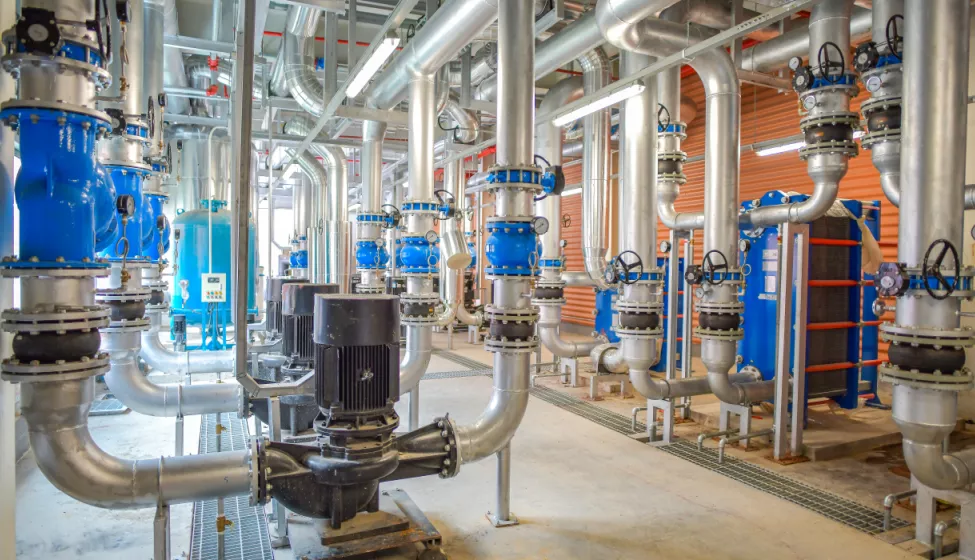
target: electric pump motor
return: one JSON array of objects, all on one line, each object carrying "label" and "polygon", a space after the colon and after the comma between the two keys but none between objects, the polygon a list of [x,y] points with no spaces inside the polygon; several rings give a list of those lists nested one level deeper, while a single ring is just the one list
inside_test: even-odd
[{"label": "electric pump motor", "polygon": [[282,354],[291,359],[294,366],[304,366],[310,368],[314,359],[313,322],[316,294],[338,294],[340,286],[337,284],[297,283],[289,283],[282,286],[281,310],[283,325],[283,331]]},{"label": "electric pump motor", "polygon": [[270,278],[267,283],[265,298],[266,300],[267,331],[277,333],[283,333],[282,301],[283,291],[284,285],[294,283],[306,283],[307,279],[303,279],[281,276]]},{"label": "electric pump motor", "polygon": [[318,438],[314,444],[269,442],[268,457],[273,472],[277,464],[279,474],[269,476],[272,496],[294,513],[316,518],[327,518],[331,527],[336,529],[359,513],[379,511],[379,482],[430,475],[455,476],[460,464],[453,423],[446,417],[404,435],[393,434],[400,422],[394,406],[399,396],[399,350],[400,302],[398,297],[380,294],[316,294],[313,337],[315,349],[315,401],[320,413],[314,423]]}]

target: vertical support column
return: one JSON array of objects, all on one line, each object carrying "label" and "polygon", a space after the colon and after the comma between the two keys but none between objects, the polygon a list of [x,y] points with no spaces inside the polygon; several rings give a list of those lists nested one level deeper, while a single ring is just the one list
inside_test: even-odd
[{"label": "vertical support column", "polygon": [[510,478],[511,458],[510,443],[496,454],[497,462],[496,512],[488,512],[488,518],[495,527],[502,527],[516,525],[519,523],[516,517],[510,512]]},{"label": "vertical support column", "polygon": [[249,257],[249,214],[251,189],[249,187],[252,153],[251,145],[253,106],[252,92],[254,75],[256,0],[241,0],[242,24],[236,40],[237,53],[235,69],[235,99],[238,110],[233,112],[233,139],[236,144],[235,157],[237,167],[233,192],[234,203],[234,220],[233,237],[235,250],[232,262],[243,264],[233,267],[234,320],[240,334],[235,340],[235,376],[239,378],[247,376],[248,356],[248,342],[246,334],[247,310],[247,296],[250,282]]},{"label": "vertical support column", "polygon": [[348,0],[348,45],[347,68],[355,68],[358,58],[358,51],[356,31],[357,31],[357,0]]},{"label": "vertical support column", "polygon": [[794,224],[787,222],[780,226],[778,254],[779,259],[778,268],[776,350],[774,421],[774,440],[773,459],[783,460],[786,454],[789,394],[790,361],[792,334],[792,316],[793,282],[795,261],[794,254],[795,241],[794,234]]},{"label": "vertical support column", "polygon": [[[14,560],[16,555],[15,520],[16,509],[15,388],[13,384],[0,380],[0,560]],[[0,256],[14,255],[14,198],[13,179],[14,147],[16,132],[6,126],[0,126]],[[5,311],[14,307],[13,296],[15,279],[0,277],[0,311]],[[4,2],[0,7],[0,29],[12,28],[17,19],[15,2]],[[15,80],[4,72],[0,77],[0,102],[5,102],[15,96]],[[0,330],[0,361],[10,357],[10,336]]]},{"label": "vertical support column", "polygon": [[[170,511],[170,506],[160,503],[157,507],[153,524],[153,560],[172,560],[171,550]],[[13,559],[13,555],[9,558]]]},{"label": "vertical support column", "polygon": [[809,245],[810,231],[808,223],[796,226],[797,231],[796,242],[796,258],[795,287],[797,296],[795,302],[793,381],[792,396],[791,447],[791,456],[796,457],[803,455],[803,446],[802,442],[806,404],[805,390],[806,386],[805,371],[806,363],[808,283],[809,275]]},{"label": "vertical support column", "polygon": [[[693,336],[691,316],[693,312],[693,291],[689,285],[684,285],[683,307],[685,318],[682,324],[681,365],[681,379],[691,378],[693,374]],[[684,259],[685,267],[694,260],[694,242],[692,233],[687,233],[684,250]],[[691,411],[691,396],[682,398],[681,419],[689,419]]]}]

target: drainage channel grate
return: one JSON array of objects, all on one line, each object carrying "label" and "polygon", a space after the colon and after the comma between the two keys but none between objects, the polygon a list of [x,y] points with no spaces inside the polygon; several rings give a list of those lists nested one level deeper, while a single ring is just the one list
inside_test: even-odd
[{"label": "drainage channel grate", "polygon": [[433,353],[441,356],[460,365],[473,369],[491,369],[491,365],[480,362],[446,350],[433,349]]},{"label": "drainage channel grate", "polygon": [[101,416],[118,415],[123,414],[129,411],[129,407],[125,406],[122,402],[115,398],[111,397],[108,397],[100,400],[94,401],[89,412],[89,416]]},{"label": "drainage channel grate", "polygon": [[[723,464],[717,463],[717,450],[706,448],[699,451],[695,443],[680,440],[670,445],[657,448],[660,450],[769,494],[791,502],[838,522],[871,535],[883,533],[883,512],[791,479],[769,470],[733,457],[725,457]],[[531,395],[544,401],[624,435],[632,434],[631,419],[548,387],[539,386],[531,389]],[[898,529],[911,524],[901,519],[892,518],[891,529]],[[455,354],[448,352],[440,352],[445,358],[454,360]],[[645,424],[637,422],[637,432],[646,431]],[[485,363],[481,364],[485,375],[491,374]],[[457,355],[467,363],[472,361]]]},{"label": "drainage channel grate", "polygon": [[426,373],[422,378],[422,380],[432,380],[456,378],[491,375],[493,371],[490,369],[475,369],[471,370],[462,370],[442,372],[434,372]]},{"label": "drainage channel grate", "polygon": [[[679,441],[669,446],[661,447],[661,450],[757,489],[791,502],[831,519],[871,535],[883,533],[883,512],[796,481],[750,463],[732,458],[726,457],[723,464],[717,463],[717,451],[709,448],[698,450],[696,444],[686,441]],[[891,518],[891,530],[907,526],[911,524],[901,519]]]},{"label": "drainage channel grate", "polygon": [[[225,559],[230,560],[273,560],[264,508],[260,506],[250,507],[248,495],[224,499],[224,514],[233,524],[225,533]],[[217,559],[217,539],[216,528],[217,500],[194,502],[190,560],[204,560]],[[243,450],[249,448],[247,423],[234,413],[223,413],[220,421],[226,430],[219,437],[222,450]],[[207,414],[202,417],[200,436],[200,453],[217,453],[216,414]]]}]

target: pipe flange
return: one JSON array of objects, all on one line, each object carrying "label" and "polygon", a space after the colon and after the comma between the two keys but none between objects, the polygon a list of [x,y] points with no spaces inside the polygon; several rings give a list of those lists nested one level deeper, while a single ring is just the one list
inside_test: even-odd
[{"label": "pipe flange", "polygon": [[441,462],[441,469],[439,473],[439,478],[451,478],[455,476],[459,473],[461,461],[456,433],[457,429],[455,422],[447,415],[441,418],[436,418],[434,421],[441,430],[440,434],[444,441],[444,449],[447,453]]},{"label": "pipe flange", "polygon": [[[417,216],[421,215],[440,216],[440,203],[435,199],[407,199],[402,204],[400,208],[401,214],[405,216],[409,215],[413,215]],[[421,232],[414,237],[424,237]]]},{"label": "pipe flange", "polygon": [[[143,178],[149,177],[151,170],[151,166],[141,161],[117,160],[103,160],[99,162],[106,167],[114,167],[123,168],[121,171],[122,174],[127,174],[129,170],[140,170]],[[145,143],[145,139],[134,137],[131,138],[126,135],[125,139],[130,140],[133,138],[140,140],[140,143]]]},{"label": "pipe flange", "polygon": [[732,341],[738,341],[742,339],[744,334],[743,329],[723,330],[718,330],[700,327],[696,327],[693,332],[696,335],[703,340]]},{"label": "pipe flange", "polygon": [[860,153],[856,142],[852,141],[837,141],[823,142],[811,145],[807,145],[799,150],[799,155],[801,160],[805,160],[812,155],[819,155],[840,154],[855,157]]},{"label": "pipe flange", "polygon": [[22,53],[15,53],[0,57],[0,67],[11,74],[14,79],[19,79],[21,68],[25,66],[50,68],[60,74],[71,72],[85,76],[95,85],[96,90],[101,90],[110,87],[112,83],[112,76],[110,71],[99,66],[78,60],[60,56],[50,56]]},{"label": "pipe flange", "polygon": [[[530,301],[533,306],[547,306],[560,307],[564,305],[568,302],[565,298],[545,299],[532,298]],[[541,326],[543,323],[540,323]]]},{"label": "pipe flange", "polygon": [[537,322],[540,311],[536,307],[520,308],[508,308],[487,304],[484,309],[486,319],[505,323],[511,322],[518,323]]},{"label": "pipe flange", "polygon": [[861,138],[861,145],[863,149],[868,150],[881,143],[894,142],[901,143],[901,129],[890,129],[865,133]]},{"label": "pipe flange", "polygon": [[63,306],[58,306],[51,310],[36,310],[32,313],[27,313],[17,309],[9,309],[0,313],[0,329],[6,332],[35,334],[41,332],[53,332],[64,333],[70,331],[88,331],[105,327],[109,324],[110,309],[100,306],[85,306],[81,307]]},{"label": "pipe flange", "polygon": [[77,361],[68,361],[60,360],[53,363],[41,363],[37,361],[25,362],[13,358],[0,362],[0,378],[6,381],[14,383],[47,382],[62,382],[89,378],[96,375],[107,373],[110,367],[109,355],[104,352],[91,357],[83,357]]},{"label": "pipe flange", "polygon": [[251,479],[251,492],[249,498],[249,504],[252,506],[263,505],[267,503],[270,497],[270,486],[267,480],[267,476],[270,472],[270,466],[267,466],[266,451],[267,438],[256,436],[251,438],[250,443],[251,455],[249,459],[249,463]]},{"label": "pipe flange", "polygon": [[385,294],[385,286],[381,284],[375,285],[358,284],[356,287],[356,293],[363,294]]},{"label": "pipe flange", "polygon": [[9,268],[3,267],[4,264],[20,262],[14,257],[4,257],[2,262],[0,262],[0,277],[8,278],[94,278],[105,277],[109,275],[110,271],[107,265],[88,268]]},{"label": "pipe flange", "polygon": [[622,339],[658,339],[663,337],[664,332],[662,327],[643,329],[622,327],[614,324],[613,331]]},{"label": "pipe flange", "polygon": [[110,322],[108,326],[103,328],[101,332],[106,334],[140,332],[148,330],[150,327],[150,320],[146,318],[139,318],[135,319],[123,319]]},{"label": "pipe flange", "polygon": [[145,288],[133,288],[127,287],[125,288],[116,288],[100,289],[96,290],[95,298],[98,303],[121,302],[148,301],[151,297],[152,290]]},{"label": "pipe flange", "polygon": [[643,314],[658,313],[663,310],[663,305],[659,302],[633,301],[624,299],[618,299],[614,304],[617,311],[621,312],[637,314]]},{"label": "pipe flange", "polygon": [[700,313],[729,314],[742,314],[744,311],[744,305],[741,301],[725,302],[717,302],[697,301],[695,305],[696,311]]},{"label": "pipe flange", "polygon": [[495,338],[489,336],[484,338],[485,344],[485,350],[490,352],[510,354],[521,354],[533,352],[538,346],[538,338],[534,336],[521,340],[508,339],[507,337]]},{"label": "pipe flange", "polygon": [[880,380],[896,384],[922,389],[956,392],[966,391],[975,387],[975,378],[966,366],[956,371],[947,373],[939,371],[928,373],[919,371],[915,369],[905,370],[886,361],[878,367],[880,374]]},{"label": "pipe flange", "polygon": [[860,119],[858,113],[844,111],[834,113],[818,115],[812,117],[808,116],[800,120],[800,131],[804,132],[812,128],[827,126],[846,126],[852,129],[858,128],[860,124]]},{"label": "pipe flange", "polygon": [[888,96],[872,98],[865,101],[861,104],[861,113],[867,116],[871,113],[878,111],[885,111],[894,108],[901,107],[903,99],[901,95],[890,95]]},{"label": "pipe flange", "polygon": [[968,326],[957,329],[944,329],[907,326],[900,326],[893,323],[886,322],[880,325],[881,339],[890,343],[931,346],[937,349],[942,347],[963,348],[971,347],[975,342],[975,334]]},{"label": "pipe flange", "polygon": [[[491,167],[488,171],[487,181],[488,185],[487,190],[493,192],[500,190],[517,190],[535,192],[542,192],[541,179],[542,174],[541,168],[534,166],[503,166],[497,165]],[[513,219],[505,219],[505,221],[513,221]]]}]

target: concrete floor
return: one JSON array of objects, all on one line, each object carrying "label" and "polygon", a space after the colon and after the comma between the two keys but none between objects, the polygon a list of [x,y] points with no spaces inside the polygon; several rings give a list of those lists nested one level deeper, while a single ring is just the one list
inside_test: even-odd
[{"label": "concrete floor", "polygon": [[[455,479],[425,478],[398,482],[443,533],[446,551],[452,559],[485,558],[613,559],[618,558],[912,558],[907,552],[823,517],[642,444],[537,399],[531,399],[524,422],[512,444],[512,510],[522,522],[519,526],[494,530],[483,517],[494,506],[495,460],[466,465]],[[55,560],[73,558],[136,559],[151,558],[151,510],[119,511],[100,510],[79,503],[55,490],[38,471],[30,454],[18,465],[17,558]],[[131,458],[173,453],[174,420],[131,414],[90,419],[95,440],[109,452]],[[421,424],[447,412],[460,423],[473,421],[489,399],[491,382],[486,376],[424,381],[421,385]],[[188,550],[191,505],[173,507],[173,543],[176,553]],[[458,334],[455,351],[484,363],[491,360],[481,347],[463,344]],[[829,479],[835,492],[835,479],[852,474],[854,465],[814,474],[820,484]],[[435,355],[429,372],[466,369]],[[195,449],[199,419],[187,419],[187,450]],[[862,473],[847,485],[860,487],[866,482]],[[289,550],[276,552],[278,560],[292,558]],[[611,397],[599,405],[620,407]],[[439,335],[434,343],[442,349],[446,342]],[[638,405],[635,399],[625,399],[626,408]],[[398,407],[405,418],[407,398]]]}]

